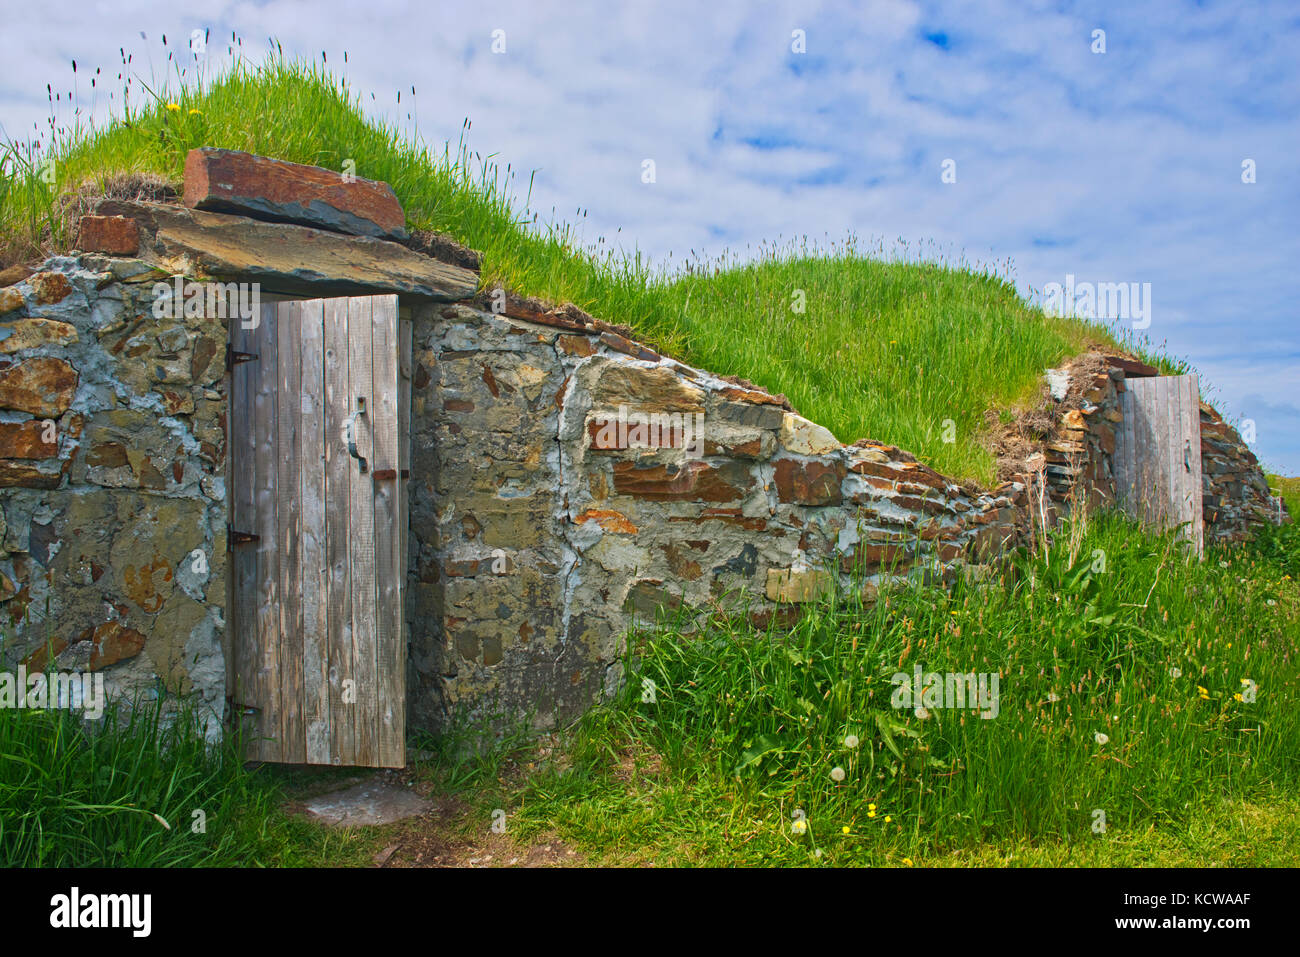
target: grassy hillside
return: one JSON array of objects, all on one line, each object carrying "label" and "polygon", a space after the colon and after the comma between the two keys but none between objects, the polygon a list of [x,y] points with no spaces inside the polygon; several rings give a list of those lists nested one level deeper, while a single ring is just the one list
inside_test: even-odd
[{"label": "grassy hillside", "polygon": [[[752,261],[697,262],[673,276],[652,268],[637,254],[614,253],[605,236],[580,246],[570,224],[544,221],[527,207],[529,194],[516,170],[471,153],[463,143],[433,151],[363,117],[363,99],[323,67],[292,63],[274,55],[261,65],[241,65],[206,83],[174,78],[170,87],[124,80],[130,108],[102,131],[54,123],[40,154],[12,144],[4,156],[0,181],[0,225],[5,259],[33,258],[47,248],[68,249],[77,225],[65,198],[77,190],[92,193],[119,172],[156,173],[179,186],[186,151],[197,146],[227,147],[339,170],[351,158],[360,176],[391,182],[413,226],[444,231],[484,254],[484,285],[504,283],[520,292],[573,303],[608,321],[627,324],[670,354],[722,374],[740,375],[789,398],[803,414],[826,425],[845,443],[868,436],[907,448],[940,470],[961,478],[990,481],[994,463],[979,441],[986,409],[1013,405],[1038,390],[1041,370],[1107,335],[1095,326],[1046,316],[1023,301],[1004,277],[964,264],[904,262],[850,239],[829,247],[765,247]],[[37,174],[47,158],[55,159],[53,185]]]}]

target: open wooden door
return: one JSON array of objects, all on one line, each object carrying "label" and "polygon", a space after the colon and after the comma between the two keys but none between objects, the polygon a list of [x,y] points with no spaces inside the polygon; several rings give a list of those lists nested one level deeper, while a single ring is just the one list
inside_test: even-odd
[{"label": "open wooden door", "polygon": [[1199,391],[1197,375],[1126,378],[1120,401],[1123,420],[1117,430],[1113,461],[1118,499],[1123,510],[1140,521],[1164,529],[1182,526],[1180,535],[1192,543],[1198,555],[1203,554],[1204,536]]},{"label": "open wooden door", "polygon": [[248,759],[292,763],[398,767],[405,765],[405,646],[403,613],[406,443],[402,429],[397,296],[375,296],[264,303],[257,328],[245,329],[232,319],[228,432],[231,574],[228,625],[232,637],[231,706],[241,724]]}]

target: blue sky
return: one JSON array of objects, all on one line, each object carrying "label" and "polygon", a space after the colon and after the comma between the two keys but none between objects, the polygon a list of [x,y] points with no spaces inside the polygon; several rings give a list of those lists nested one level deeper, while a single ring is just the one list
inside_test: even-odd
[{"label": "blue sky", "polygon": [[[615,236],[666,263],[689,251],[743,250],[767,238],[860,236],[1010,266],[1013,279],[1026,291],[1066,281],[1151,283],[1151,341],[1197,366],[1209,396],[1229,418],[1254,420],[1256,453],[1272,468],[1300,475],[1300,229],[1300,7],[1293,2],[1249,4],[1178,3],[1049,4],[1028,2],[819,4],[813,3],[479,3],[459,6],[384,2],[124,2],[31,5],[4,1],[0,57],[0,116],[6,137],[21,138],[46,116],[45,83],[70,87],[70,61],[115,72],[121,45],[144,75],[163,61],[161,33],[173,48],[195,29],[210,29],[210,51],[219,62],[232,29],[255,55],[272,35],[291,53],[343,62],[354,88],[376,92],[375,111],[406,125],[408,108],[426,141],[456,140],[463,118],[472,118],[471,146],[536,174],[532,207],[568,218],[581,206],[585,239]],[[656,183],[641,183],[642,160],[655,160]],[[493,30],[505,30],[505,53],[492,53]],[[791,52],[794,30],[805,31],[806,53]],[[1256,183],[1242,183],[1242,162],[1254,160]],[[946,159],[955,161],[956,183],[940,181]],[[1098,29],[1105,31],[1105,53],[1092,52]]]}]

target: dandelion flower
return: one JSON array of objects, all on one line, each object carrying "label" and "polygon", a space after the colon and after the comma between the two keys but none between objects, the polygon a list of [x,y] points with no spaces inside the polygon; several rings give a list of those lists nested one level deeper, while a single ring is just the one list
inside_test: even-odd
[{"label": "dandelion flower", "polygon": [[196,108],[192,108],[188,111],[188,115],[202,115],[201,111]]},{"label": "dandelion flower", "polygon": [[1244,701],[1243,697],[1241,693],[1235,693],[1233,696],[1237,702],[1242,702]]},{"label": "dandelion flower", "polygon": [[842,827],[842,833],[846,835],[851,834],[851,827],[846,825]]},{"label": "dandelion flower", "polygon": [[806,821],[802,819],[798,819],[792,822],[791,828],[792,834],[801,835],[805,833],[807,829]]},{"label": "dandelion flower", "polygon": [[1096,743],[1103,746],[1109,742],[1109,736],[1102,732],[1096,732],[1094,736]]},{"label": "dandelion flower", "polygon": [[1050,703],[1055,703],[1060,701],[1060,697],[1054,692],[1050,692],[1047,696],[1047,701]]},{"label": "dandelion flower", "polygon": [[175,112],[179,111],[181,109],[180,105],[173,102],[169,102],[166,106],[167,110]]},{"label": "dandelion flower", "polygon": [[867,815],[869,818],[873,818],[876,816],[876,812],[873,810],[869,810]]},{"label": "dandelion flower", "polygon": [[914,866],[913,861],[909,858],[904,857],[903,860],[903,865],[910,867]]},{"label": "dandelion flower", "polygon": [[1176,679],[1181,677],[1182,673],[1180,669],[1176,667],[1172,667],[1168,670],[1171,677]]},{"label": "dandelion flower", "polygon": [[871,811],[875,811],[877,806],[873,803],[869,803],[868,808]]},{"label": "dandelion flower", "polygon": [[842,782],[845,778],[845,772],[843,768],[837,766],[831,770],[830,775],[832,779],[837,782]]},{"label": "dandelion flower", "polygon": [[1208,695],[1207,689],[1203,687],[1198,685],[1197,690],[1200,695],[1204,696]]},{"label": "dandelion flower", "polygon": [[929,713],[927,709],[923,707],[917,707],[914,712],[916,717],[921,720],[925,720],[929,718]]},{"label": "dandelion flower", "polygon": [[885,824],[886,823],[891,823],[892,821],[892,817],[887,815],[884,819]]},{"label": "dandelion flower", "polygon": [[858,747],[860,742],[856,735],[850,734],[844,739],[844,743],[847,748],[854,749]]}]

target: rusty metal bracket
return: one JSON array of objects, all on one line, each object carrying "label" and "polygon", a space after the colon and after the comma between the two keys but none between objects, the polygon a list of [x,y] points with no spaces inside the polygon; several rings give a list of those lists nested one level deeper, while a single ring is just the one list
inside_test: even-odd
[{"label": "rusty metal bracket", "polygon": [[253,543],[260,541],[260,536],[252,533],[234,530],[228,522],[227,527],[227,547],[230,551],[234,546]]},{"label": "rusty metal bracket", "polygon": [[227,342],[225,356],[225,368],[227,373],[233,371],[234,365],[239,363],[258,360],[259,356],[258,354],[242,352],[234,350],[231,345]]}]

